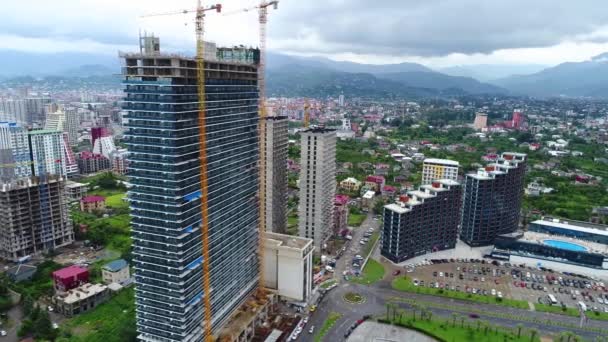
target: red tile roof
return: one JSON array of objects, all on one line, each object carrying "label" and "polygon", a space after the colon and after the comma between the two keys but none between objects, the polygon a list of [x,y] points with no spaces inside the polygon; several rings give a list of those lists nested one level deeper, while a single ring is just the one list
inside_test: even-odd
[{"label": "red tile roof", "polygon": [[90,203],[101,202],[105,201],[105,197],[101,196],[98,196],[92,195],[90,196],[86,196],[81,199],[82,202],[85,203]]},{"label": "red tile roof", "polygon": [[73,265],[56,271],[52,273],[53,277],[61,278],[61,279],[74,277],[84,272],[88,272],[89,271],[85,268]]}]

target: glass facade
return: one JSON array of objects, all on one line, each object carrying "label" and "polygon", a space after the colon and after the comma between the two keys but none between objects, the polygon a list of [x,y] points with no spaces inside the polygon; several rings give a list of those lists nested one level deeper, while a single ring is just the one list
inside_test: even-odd
[{"label": "glass facade", "polygon": [[124,110],[125,140],[129,153],[128,175],[131,186],[128,193],[131,208],[136,286],[137,327],[140,339],[147,341],[202,341],[207,333],[204,329],[205,292],[203,288],[201,220],[201,201],[207,201],[209,226],[210,295],[212,324],[214,333],[256,287],[258,278],[258,165],[258,97],[256,69],[253,65],[240,65],[215,62],[206,64],[206,111],[207,198],[202,198],[200,175],[198,104],[195,60],[175,57],[127,55],[124,82],[125,89]]},{"label": "glass facade", "polygon": [[523,191],[526,166],[524,154],[514,153],[504,153],[500,161],[475,174],[470,174],[466,176],[464,184],[461,231],[460,239],[471,246],[481,246],[493,244],[496,236],[513,232],[518,229]]}]

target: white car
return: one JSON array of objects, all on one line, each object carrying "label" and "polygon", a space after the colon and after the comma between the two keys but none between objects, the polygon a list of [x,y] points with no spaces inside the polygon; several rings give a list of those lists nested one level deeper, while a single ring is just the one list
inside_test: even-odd
[{"label": "white car", "polygon": [[494,296],[496,296],[496,290],[494,289],[491,290],[491,295]]},{"label": "white car", "polygon": [[444,275],[443,271],[442,273],[441,271],[439,274],[440,277],[443,277]]},{"label": "white car", "polygon": [[0,332],[0,336],[7,336],[7,332],[5,330],[1,330]]},{"label": "white car", "polygon": [[59,327],[60,326],[56,323],[52,323],[52,328],[54,329],[58,329]]},{"label": "white car", "polygon": [[503,298],[502,292],[499,291],[497,294],[498,298]]},{"label": "white car", "polygon": [[308,334],[313,334],[314,332],[315,325],[314,327],[314,325],[312,326],[311,327],[308,332],[310,333]]}]

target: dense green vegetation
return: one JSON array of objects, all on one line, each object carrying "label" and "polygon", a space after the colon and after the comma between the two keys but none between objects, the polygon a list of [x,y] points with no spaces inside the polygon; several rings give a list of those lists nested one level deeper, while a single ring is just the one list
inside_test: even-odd
[{"label": "dense green vegetation", "polygon": [[392,287],[397,290],[407,292],[426,294],[464,300],[477,302],[481,303],[501,305],[523,309],[528,309],[528,302],[524,301],[480,295],[463,292],[431,288],[427,287],[415,286],[409,277],[405,276],[395,278],[392,282]]},{"label": "dense green vegetation", "polygon": [[23,314],[24,318],[17,333],[18,337],[32,337],[37,340],[44,341],[44,340],[51,341],[55,340],[57,334],[57,330],[53,329],[49,314],[45,309],[35,305],[34,300],[29,296],[25,296],[23,302]]},{"label": "dense green vegetation", "polygon": [[364,214],[359,214],[352,212],[350,212],[348,218],[348,220],[347,225],[353,227],[359,227],[364,221],[367,216]]},{"label": "dense green vegetation", "polygon": [[25,297],[29,297],[36,300],[42,296],[51,296],[53,293],[53,284],[51,274],[62,267],[61,265],[50,260],[47,260],[37,266],[37,270],[31,280],[24,281],[13,285],[13,290]]},{"label": "dense green vegetation", "polygon": [[136,341],[137,334],[135,328],[135,313],[134,292],[133,288],[128,288],[123,290],[107,302],[102,304],[93,310],[77,316],[65,322],[62,328],[61,337],[56,341],[61,342],[125,342]]}]

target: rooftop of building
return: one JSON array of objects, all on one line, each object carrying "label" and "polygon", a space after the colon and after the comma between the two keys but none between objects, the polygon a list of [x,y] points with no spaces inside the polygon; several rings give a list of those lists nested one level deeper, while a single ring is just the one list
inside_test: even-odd
[{"label": "rooftop of building", "polygon": [[113,272],[117,272],[129,266],[126,260],[122,259],[118,259],[104,265],[103,268],[108,271]]},{"label": "rooftop of building", "polygon": [[69,188],[77,188],[89,186],[87,184],[76,182],[68,180],[66,183],[66,187]]},{"label": "rooftop of building", "polygon": [[537,220],[530,223],[540,225],[551,227],[554,227],[566,229],[587,233],[598,235],[608,236],[608,226],[599,224],[595,224],[587,222],[555,219],[551,218],[543,218],[545,219]]},{"label": "rooftop of building", "polygon": [[85,203],[89,203],[104,202],[106,197],[94,195],[88,195],[90,196],[86,196],[81,199],[81,202]]},{"label": "rooftop of building", "polygon": [[321,127],[315,126],[317,127],[312,127],[301,131],[300,133],[307,134],[305,133],[319,134],[323,134],[336,132],[336,129]]},{"label": "rooftop of building", "polygon": [[370,191],[366,191],[364,195],[362,197],[365,199],[373,199],[375,195],[375,191],[369,190]]},{"label": "rooftop of building", "polygon": [[265,119],[268,120],[285,120],[289,118],[286,116],[266,116]]},{"label": "rooftop of building", "polygon": [[339,194],[335,196],[335,204],[343,205],[347,204],[349,200],[349,195]]},{"label": "rooftop of building", "polygon": [[[545,233],[537,232],[528,231],[524,232],[518,232],[521,236],[518,240],[554,247],[547,244],[545,240],[558,241],[569,243],[581,246],[585,248],[587,252],[608,256],[608,245],[575,238]],[[516,235],[511,235],[512,237],[516,237]]]},{"label": "rooftop of building", "polygon": [[68,278],[73,277],[88,271],[87,269],[79,266],[73,265],[61,269],[56,271],[52,273],[53,277],[62,278]]},{"label": "rooftop of building", "polygon": [[451,160],[445,159],[431,158],[427,158],[422,162],[432,164],[438,164],[454,166],[458,166],[460,165],[458,161]]},{"label": "rooftop of building", "polygon": [[62,131],[43,129],[39,129],[41,130],[32,130],[28,132],[28,134],[33,135],[37,135],[54,134],[62,134]]},{"label": "rooftop of building", "polygon": [[264,235],[267,240],[272,240],[280,242],[278,246],[291,248],[304,249],[311,244],[312,244],[313,240],[311,239],[302,237],[276,233],[270,232],[266,232]]},{"label": "rooftop of building", "polygon": [[76,303],[83,300],[96,295],[106,290],[108,286],[101,284],[93,284],[87,283],[68,291],[66,294],[58,296],[61,300],[67,304],[71,304]]}]

